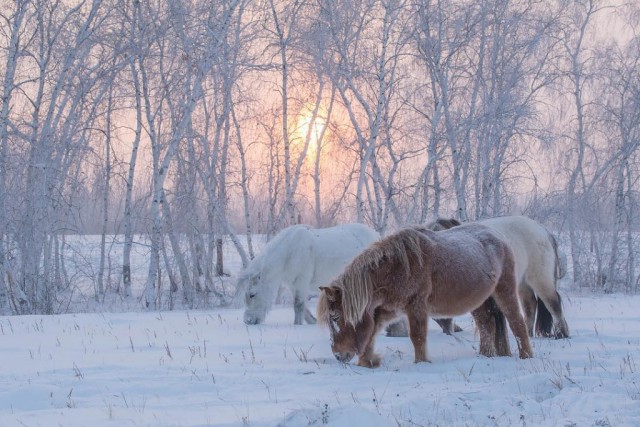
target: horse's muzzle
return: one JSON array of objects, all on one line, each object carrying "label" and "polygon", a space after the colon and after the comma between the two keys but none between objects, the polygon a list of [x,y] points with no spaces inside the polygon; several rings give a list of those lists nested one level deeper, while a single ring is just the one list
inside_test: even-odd
[{"label": "horse's muzzle", "polygon": [[260,318],[257,316],[246,315],[245,314],[244,319],[245,324],[250,325],[255,325],[261,323]]},{"label": "horse's muzzle", "polygon": [[349,352],[334,352],[334,357],[335,355],[336,359],[342,363],[346,363],[350,361],[355,355],[355,353]]}]

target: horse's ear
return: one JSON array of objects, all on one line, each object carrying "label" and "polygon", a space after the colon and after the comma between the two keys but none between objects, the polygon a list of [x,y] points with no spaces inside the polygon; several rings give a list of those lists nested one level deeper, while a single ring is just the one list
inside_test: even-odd
[{"label": "horse's ear", "polygon": [[340,289],[335,287],[319,287],[320,291],[325,293],[327,300],[331,302],[335,302],[339,299],[340,295]]}]

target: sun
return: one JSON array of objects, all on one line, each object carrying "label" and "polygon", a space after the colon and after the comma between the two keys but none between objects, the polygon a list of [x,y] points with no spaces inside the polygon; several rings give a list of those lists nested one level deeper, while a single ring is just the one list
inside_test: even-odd
[{"label": "sun", "polygon": [[308,142],[307,151],[307,155],[314,158],[324,136],[326,125],[326,114],[324,117],[320,108],[317,110],[314,118],[314,109],[305,107],[302,110],[298,116],[294,134],[294,138],[301,150]]}]

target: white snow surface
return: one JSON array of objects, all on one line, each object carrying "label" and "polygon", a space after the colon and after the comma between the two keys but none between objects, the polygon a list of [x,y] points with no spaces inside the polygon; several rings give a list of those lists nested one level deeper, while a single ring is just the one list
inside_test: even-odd
[{"label": "white snow surface", "polygon": [[[587,296],[564,293],[564,306],[572,337],[565,340],[533,338],[535,357],[526,361],[514,357],[488,358],[477,355],[478,339],[470,316],[455,319],[465,330],[452,336],[444,335],[432,321],[427,342],[432,363],[413,364],[413,348],[408,338],[378,337],[377,348],[384,358],[382,367],[374,370],[337,362],[331,353],[328,330],[315,325],[293,326],[293,308],[280,306],[271,311],[263,325],[247,326],[242,321],[243,309],[130,313],[76,314],[48,316],[0,317],[0,426],[350,426],[640,426],[640,296],[615,295]],[[516,348],[512,334],[512,350]]]}]

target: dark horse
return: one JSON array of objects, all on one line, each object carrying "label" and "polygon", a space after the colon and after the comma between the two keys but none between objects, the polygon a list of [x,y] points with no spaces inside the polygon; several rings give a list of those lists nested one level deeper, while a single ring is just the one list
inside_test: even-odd
[{"label": "dark horse", "polygon": [[511,355],[506,334],[496,334],[495,323],[482,304],[491,296],[505,316],[516,338],[520,357],[527,358],[533,355],[525,324],[519,309],[512,250],[487,227],[477,224],[469,224],[438,233],[423,228],[410,228],[402,230],[375,243],[355,258],[342,274],[327,287],[322,287],[317,308],[318,321],[330,327],[332,351],[338,360],[345,363],[359,354],[358,365],[374,368],[380,365],[381,357],[374,353],[375,338],[384,325],[403,313],[408,317],[409,335],[414,347],[416,362],[428,361],[426,344],[428,317],[449,317],[471,312],[478,327],[480,338],[480,354],[487,356],[504,356]]}]

